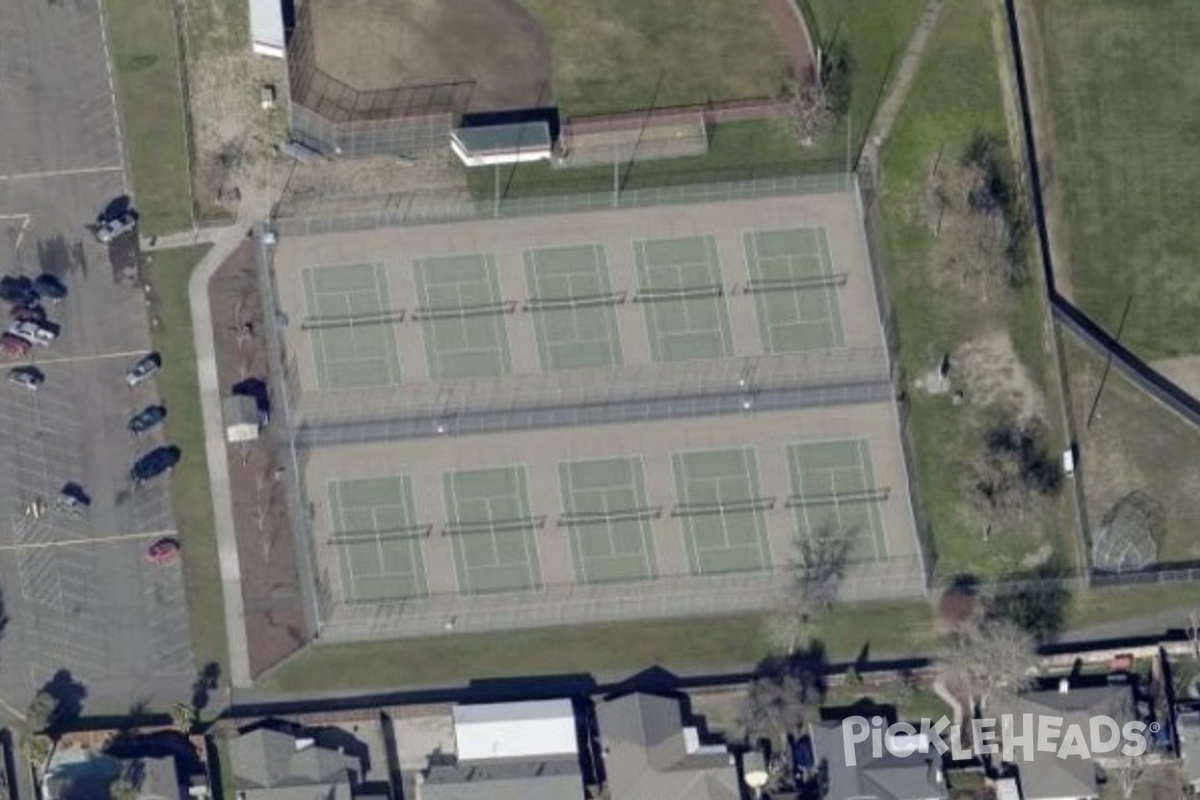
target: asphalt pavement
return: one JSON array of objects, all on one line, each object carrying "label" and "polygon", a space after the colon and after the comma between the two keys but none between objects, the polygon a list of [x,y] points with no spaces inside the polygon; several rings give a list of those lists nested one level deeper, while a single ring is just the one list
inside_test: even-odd
[{"label": "asphalt pavement", "polygon": [[[0,702],[21,710],[35,691],[63,669],[86,687],[85,714],[120,712],[139,702],[161,707],[188,696],[194,675],[181,563],[151,567],[142,556],[153,540],[175,529],[165,478],[133,491],[126,474],[136,457],[163,442],[161,429],[136,442],[125,429],[130,416],[159,398],[152,382],[131,391],[123,381],[124,372],[150,345],[148,313],[141,288],[126,279],[138,256],[136,236],[107,247],[96,242],[88,226],[110,202],[128,193],[99,5],[93,0],[6,0],[0,4],[0,271],[34,276],[45,270],[59,276],[69,289],[67,300],[47,311],[64,329],[59,341],[25,359],[43,369],[47,382],[36,392],[0,383],[0,579],[6,622],[0,642]],[[81,518],[52,511],[54,497],[68,480],[82,484],[93,502]],[[25,513],[39,497],[49,505],[37,519]]]}]

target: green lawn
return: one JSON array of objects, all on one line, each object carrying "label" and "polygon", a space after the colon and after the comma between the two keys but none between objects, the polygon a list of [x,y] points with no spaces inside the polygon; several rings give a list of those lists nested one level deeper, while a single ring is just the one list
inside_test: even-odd
[{"label": "green lawn", "polygon": [[[632,673],[657,665],[668,669],[683,670],[748,668],[769,654],[759,615],[737,616],[598,625],[386,641],[365,644],[316,646],[263,678],[258,687],[273,692],[325,691],[408,686],[453,685],[474,679],[555,674],[589,673],[602,678]],[[936,642],[928,605],[920,602],[856,605],[839,612],[816,631],[832,660],[854,660],[866,646],[875,655],[914,655],[934,647]]]},{"label": "green lawn", "polygon": [[741,0],[548,0],[519,0],[541,23],[550,40],[554,99],[566,115],[584,115],[779,94],[791,70],[782,44],[774,32],[760,3]]},{"label": "green lawn", "polygon": [[1194,44],[1200,35],[1200,4],[1189,0],[1131,3],[1124,0],[1060,0],[1029,3],[1040,28],[1041,56],[1053,141],[1043,159],[1059,191],[1057,236],[1058,270],[1066,275],[1072,297],[1101,324],[1115,331],[1128,298],[1134,298],[1122,339],[1145,359],[1200,352],[1200,284],[1195,279],[1195,255],[1200,249],[1200,228],[1192,217],[1196,166],[1200,161],[1200,53]]},{"label": "green lawn", "polygon": [[[859,149],[868,127],[907,46],[921,12],[926,4],[926,0],[796,0],[809,23],[811,34],[817,46],[827,49],[843,41],[848,48],[852,63],[850,108],[847,116],[855,152]],[[846,129],[843,125],[824,145],[831,150],[844,146]]]},{"label": "green lawn", "polygon": [[[706,156],[635,162],[633,166],[623,165],[619,173],[623,189],[668,186],[763,178],[814,171],[814,165],[808,153],[801,149],[787,123],[781,120],[760,120],[717,125],[709,133],[710,150]],[[500,192],[506,198],[612,191],[614,179],[612,167],[557,169],[544,162],[501,167],[499,172]],[[478,168],[466,171],[472,195],[480,200],[492,200],[496,184],[496,169]],[[840,162],[816,165],[818,171],[833,172],[845,170],[844,154]]]},{"label": "green lawn", "polygon": [[[935,237],[932,224],[920,216],[928,176],[940,152],[948,169],[955,166],[976,134],[987,133],[1007,142],[991,16],[993,6],[985,3],[948,3],[913,84],[912,92],[883,151],[881,180],[888,284],[898,319],[901,363],[910,383],[934,369],[944,353],[958,354],[985,341],[1009,342],[1013,371],[1023,368],[1041,401],[1043,418],[1051,425],[1052,448],[1060,446],[1058,399],[1048,362],[1044,320],[1037,281],[1015,290],[1002,287],[989,294],[979,292],[945,269],[948,243]],[[971,390],[964,405],[955,405],[948,394],[931,395],[910,388],[911,413],[909,431],[915,452],[917,481],[936,550],[936,571],[943,579],[965,571],[987,579],[1021,568],[1024,559],[1048,543],[1069,562],[1074,562],[1073,524],[1064,503],[1053,502],[1012,529],[984,541],[985,521],[966,499],[966,473],[982,449],[983,432],[1007,413],[999,402]],[[998,368],[987,380],[1010,381]]]},{"label": "green lawn", "polygon": [[242,0],[192,0],[188,5],[187,45],[190,49],[189,59],[214,54],[218,55],[242,51],[248,48],[250,41],[248,4]]},{"label": "green lawn", "polygon": [[176,35],[171,0],[103,0],[116,81],[122,130],[142,232],[149,236],[189,229],[192,223],[188,144],[186,136]]},{"label": "green lawn", "polygon": [[157,380],[164,403],[170,410],[166,430],[172,442],[182,450],[183,457],[171,478],[171,498],[177,526],[185,546],[184,560],[194,655],[198,669],[211,662],[220,663],[222,682],[228,678],[224,608],[205,449],[205,440],[199,402],[199,390],[188,294],[188,282],[193,269],[210,247],[205,245],[155,252],[148,271],[154,299],[153,314],[161,322],[152,328],[153,347],[163,355],[164,366]]}]

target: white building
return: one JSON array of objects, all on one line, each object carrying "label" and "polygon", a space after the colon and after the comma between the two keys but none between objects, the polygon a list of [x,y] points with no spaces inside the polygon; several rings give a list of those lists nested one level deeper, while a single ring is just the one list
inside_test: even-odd
[{"label": "white building", "polygon": [[285,38],[283,12],[281,0],[249,0],[251,41],[253,52],[269,57],[283,58],[285,54]]}]

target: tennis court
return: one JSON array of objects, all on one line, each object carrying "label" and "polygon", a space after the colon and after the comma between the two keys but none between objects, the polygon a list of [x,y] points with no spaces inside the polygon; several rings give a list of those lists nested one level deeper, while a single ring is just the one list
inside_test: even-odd
[{"label": "tennis court", "polygon": [[395,321],[386,307],[387,285],[382,265],[365,263],[311,267],[303,271],[307,316],[301,326],[309,331],[318,386],[322,389],[350,389],[392,385],[400,382],[399,358],[391,323]]},{"label": "tennis court", "polygon": [[523,255],[530,296],[524,309],[533,316],[542,368],[547,371],[592,367],[611,367],[623,364],[621,345],[613,306],[624,301],[624,292],[611,292],[604,248],[600,245],[585,245],[526,250]]},{"label": "tennis court", "polygon": [[639,241],[634,243],[638,290],[635,300],[644,305],[652,357],[655,362],[674,362],[726,357],[733,353],[729,319],[720,264],[714,236],[692,236],[676,238]]},{"label": "tennis court", "polygon": [[427,258],[416,261],[416,282],[420,306],[414,313],[414,319],[421,321],[431,379],[503,376],[512,372],[505,320],[515,309],[515,302],[503,302],[493,256],[488,253]]},{"label": "tennis court", "polygon": [[427,596],[426,574],[421,549],[422,540],[428,535],[431,527],[419,525],[415,517],[411,480],[407,475],[380,478],[331,481],[327,487],[334,528],[330,543],[337,549],[345,600],[350,603],[406,599]]},{"label": "tennis court", "polygon": [[541,585],[535,534],[544,526],[544,518],[531,516],[526,470],[522,465],[489,469],[449,472],[444,475],[444,487],[449,524],[443,532],[453,538],[453,549],[460,594],[476,594],[529,590]]},{"label": "tennis court", "polygon": [[644,484],[643,467],[640,457],[561,462],[558,466],[563,509],[559,524],[568,531],[576,577],[579,582],[588,584],[648,580],[656,575],[653,541],[653,520],[661,515],[661,508],[649,508]]},{"label": "tennis court", "polygon": [[842,346],[845,342],[841,323],[837,293],[838,286],[844,284],[846,276],[834,274],[831,254],[824,228],[795,228],[793,229],[747,232],[743,237],[749,275],[746,290],[754,294],[764,348],[772,354],[795,353]]},{"label": "tennis court", "polygon": [[824,526],[843,531],[848,539],[850,559],[857,562],[886,560],[888,554],[879,505],[888,496],[889,488],[875,485],[867,442],[863,440],[847,440],[790,445],[786,450],[791,474],[793,495],[788,501],[794,510],[800,537],[808,537]]},{"label": "tennis court", "polygon": [[753,448],[730,449],[677,453],[672,456],[678,504],[672,513],[683,521],[690,567],[693,573],[699,575],[735,572],[765,571],[771,567],[771,563],[764,512],[773,506],[775,500],[761,496],[756,454]]}]

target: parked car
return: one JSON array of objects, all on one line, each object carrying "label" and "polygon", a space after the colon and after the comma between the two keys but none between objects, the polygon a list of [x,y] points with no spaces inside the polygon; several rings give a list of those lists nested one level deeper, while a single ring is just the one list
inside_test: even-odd
[{"label": "parked car", "polygon": [[135,436],[139,436],[153,429],[163,422],[168,414],[165,407],[161,405],[150,405],[139,412],[128,422],[128,430]]},{"label": "parked car", "polygon": [[171,445],[156,448],[140,458],[130,470],[129,477],[134,484],[142,484],[172,470],[181,458],[181,452],[178,447]]},{"label": "parked car", "polygon": [[31,347],[30,342],[23,338],[8,333],[4,333],[0,338],[0,351],[6,358],[13,359],[21,358],[27,355]]},{"label": "parked car", "polygon": [[91,503],[91,498],[80,484],[73,482],[67,482],[60,491],[55,504],[56,510],[76,516],[81,516]]},{"label": "parked car", "polygon": [[8,382],[12,385],[19,386],[27,389],[31,391],[36,391],[45,381],[45,376],[39,368],[31,366],[22,366],[11,369],[8,374]]},{"label": "parked car", "polygon": [[157,540],[146,550],[145,559],[149,564],[158,566],[170,563],[179,555],[180,545],[177,539],[168,537]]},{"label": "parked car", "polygon": [[25,276],[4,276],[0,281],[0,300],[14,304],[27,305],[37,304],[38,296],[31,280]]},{"label": "parked car", "polygon": [[50,346],[58,337],[60,330],[58,325],[45,321],[39,322],[30,320],[13,322],[7,329],[6,334],[18,337],[38,346]]},{"label": "parked car", "polygon": [[33,289],[39,296],[57,304],[67,297],[68,291],[66,287],[58,277],[48,273],[42,273],[33,283]]},{"label": "parked car", "polygon": [[32,305],[18,305],[13,307],[11,311],[11,318],[16,321],[30,321],[41,322],[46,320],[46,312],[39,304]]},{"label": "parked car", "polygon": [[150,353],[139,360],[126,372],[126,384],[132,388],[138,386],[155,375],[161,369],[162,363],[161,356],[157,353]]},{"label": "parked car", "polygon": [[96,239],[102,243],[111,243],[122,236],[135,230],[137,221],[134,212],[126,211],[118,215],[107,219],[102,219],[96,231]]}]

